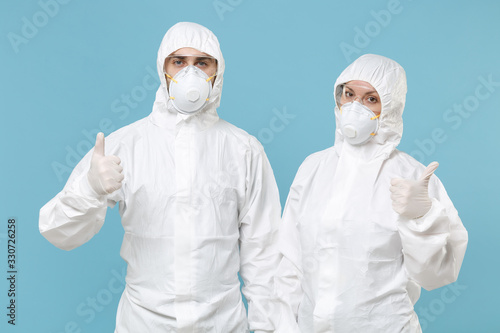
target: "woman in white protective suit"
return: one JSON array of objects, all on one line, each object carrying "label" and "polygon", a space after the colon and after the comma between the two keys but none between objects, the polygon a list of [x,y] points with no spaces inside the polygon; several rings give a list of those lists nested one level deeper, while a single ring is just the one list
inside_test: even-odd
[{"label": "woman in white protective suit", "polygon": [[405,72],[401,66],[391,59],[376,55],[367,54],[359,58],[344,70],[335,83],[336,119],[336,134],[334,147],[310,155],[300,167],[291,187],[284,212],[280,236],[281,261],[275,277],[277,293],[284,304],[290,321],[297,320],[301,332],[420,332],[421,328],[413,308],[420,295],[420,287],[431,290],[454,282],[457,278],[466,249],[468,235],[441,182],[433,173],[438,163],[431,163],[427,168],[410,156],[396,149],[400,141],[403,129],[402,116],[407,88]]},{"label": "woman in white protective suit", "polygon": [[[220,102],[224,69],[224,62],[217,38],[211,31],[198,24],[183,22],[175,25],[166,33],[158,51],[157,70],[161,81],[151,115],[108,135],[105,144],[102,134],[98,135],[95,146],[75,168],[63,190],[40,210],[40,233],[58,248],[70,250],[85,243],[97,233],[103,225],[107,208],[118,204],[125,233],[120,254],[127,263],[126,285],[117,310],[116,333],[161,332],[223,332],[274,331],[271,301],[273,273],[279,262],[276,238],[280,215],[279,194],[271,167],[260,143],[252,136],[219,118],[216,111]],[[243,292],[248,302],[248,320],[240,291],[238,271],[244,282]]]}]

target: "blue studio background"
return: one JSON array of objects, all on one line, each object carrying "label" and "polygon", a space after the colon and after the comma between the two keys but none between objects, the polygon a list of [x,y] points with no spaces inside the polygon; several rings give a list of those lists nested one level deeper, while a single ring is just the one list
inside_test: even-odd
[{"label": "blue studio background", "polygon": [[[74,165],[93,145],[97,131],[108,133],[148,115],[151,111],[158,82],[155,65],[158,45],[167,29],[178,21],[193,21],[206,26],[218,36],[226,62],[226,69],[220,116],[257,137],[263,143],[274,170],[284,205],[293,178],[300,164],[308,154],[330,147],[334,141],[333,86],[336,78],[346,66],[361,54],[372,53],[384,55],[398,61],[406,70],[409,88],[404,116],[405,130],[399,149],[406,151],[425,164],[437,160],[441,164],[436,173],[444,183],[469,233],[469,244],[458,282],[431,292],[424,291],[415,307],[425,332],[499,332],[498,309],[500,266],[498,168],[500,161],[498,143],[500,72],[498,57],[500,50],[500,3],[492,1],[284,1],[215,0],[197,1],[132,1],[26,0],[22,1],[4,1],[0,4],[1,52],[0,106],[2,111],[1,131],[0,244],[0,332],[113,332],[117,303],[123,288],[125,265],[119,254],[123,233],[117,208],[109,210],[102,231],[86,244],[70,252],[57,249],[43,238],[38,231],[38,210],[62,189]],[[8,324],[7,222],[10,217],[17,220],[16,326]]]}]

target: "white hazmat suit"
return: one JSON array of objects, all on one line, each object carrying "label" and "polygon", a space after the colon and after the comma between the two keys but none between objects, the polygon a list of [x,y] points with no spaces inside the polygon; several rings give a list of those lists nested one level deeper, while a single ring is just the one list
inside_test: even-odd
[{"label": "white hazmat suit", "polygon": [[339,126],[339,107],[336,108],[337,129],[334,147],[310,155],[300,167],[291,187],[284,212],[280,236],[281,261],[276,274],[276,291],[287,307],[290,317],[297,317],[301,332],[420,332],[421,328],[413,308],[420,295],[420,287],[430,290],[454,282],[457,278],[466,249],[468,237],[459,217],[442,184],[434,174],[429,181],[430,208],[424,216],[410,219],[393,211],[390,188],[392,179],[397,178],[418,180],[426,167],[408,155],[397,150],[403,131],[402,116],[407,88],[405,72],[399,64],[385,57],[374,55],[364,55],[348,66],[336,81],[334,94],[338,106],[343,84],[353,80],[365,81],[373,86],[381,97],[382,108],[378,132],[364,145],[351,145],[345,139]]},{"label": "white hazmat suit", "polygon": [[[211,31],[197,24],[183,22],[175,25],[166,33],[158,51],[157,68],[161,83],[157,92],[152,113],[147,117],[114,132],[105,139],[105,155],[115,155],[120,158],[124,176],[122,188],[108,195],[98,195],[89,184],[87,177],[93,150],[88,153],[75,168],[63,190],[40,210],[40,233],[58,248],[70,250],[83,244],[95,235],[103,225],[107,208],[118,204],[125,233],[120,254],[127,263],[126,285],[117,310],[116,333],[159,332],[246,332],[250,330],[272,332],[274,328],[270,321],[272,275],[279,261],[276,238],[280,214],[279,194],[271,167],[261,144],[251,135],[219,118],[216,110],[220,102],[224,70],[224,62],[217,38]],[[170,106],[163,69],[165,57],[183,47],[190,47],[215,57],[218,63],[217,75],[209,101],[202,111],[194,115],[180,115]],[[240,291],[239,272],[244,282],[243,292],[249,304],[248,321]]]}]

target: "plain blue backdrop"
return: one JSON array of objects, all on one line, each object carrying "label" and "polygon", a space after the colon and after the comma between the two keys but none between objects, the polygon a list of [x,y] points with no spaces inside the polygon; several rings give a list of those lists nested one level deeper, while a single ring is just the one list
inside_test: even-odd
[{"label": "plain blue backdrop", "polygon": [[[444,183],[469,233],[469,244],[458,282],[431,292],[424,291],[415,307],[425,332],[499,332],[500,221],[499,217],[498,138],[500,83],[500,4],[493,1],[253,1],[245,0],[169,1],[139,1],[23,0],[0,3],[1,51],[0,105],[2,112],[1,130],[0,245],[0,332],[112,332],[123,283],[124,263],[119,254],[123,231],[117,209],[109,210],[104,227],[90,242],[70,252],[59,250],[44,239],[38,232],[38,210],[62,189],[73,166],[92,146],[98,129],[106,134],[146,116],[151,112],[158,82],[155,65],[158,45],[167,29],[178,21],[193,21],[206,26],[218,36],[226,62],[226,70],[219,116],[261,139],[273,167],[284,205],[289,187],[300,164],[308,154],[330,147],[334,141],[333,86],[336,78],[347,65],[361,54],[374,53],[393,58],[405,68],[408,80],[408,92],[404,118],[404,134],[399,149],[408,152],[425,164],[437,159],[441,164],[436,173]],[[7,325],[7,218],[17,219],[17,326]],[[276,116],[285,112],[290,115],[279,128],[273,126]]]}]

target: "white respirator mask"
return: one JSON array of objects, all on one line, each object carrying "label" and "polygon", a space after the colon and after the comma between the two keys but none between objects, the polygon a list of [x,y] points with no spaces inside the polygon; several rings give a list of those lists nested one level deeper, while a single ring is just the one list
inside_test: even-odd
[{"label": "white respirator mask", "polygon": [[375,113],[367,107],[356,101],[352,102],[346,103],[339,108],[340,129],[347,142],[352,145],[360,145],[366,143],[372,136],[376,135],[379,125],[379,121],[378,119],[380,115],[375,115]]},{"label": "white respirator mask", "polygon": [[174,107],[179,113],[186,114],[194,114],[202,110],[209,100],[210,95],[212,91],[212,84],[211,80],[214,76],[209,77],[204,71],[194,66],[190,65],[185,67],[181,70],[173,77],[165,73],[170,80],[169,87],[169,93],[170,99]]}]

